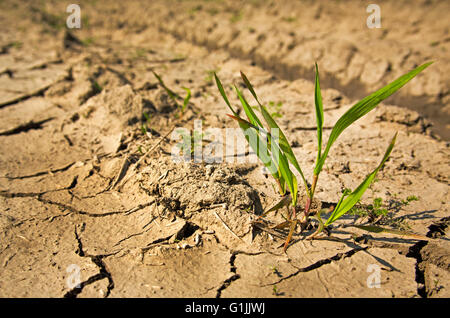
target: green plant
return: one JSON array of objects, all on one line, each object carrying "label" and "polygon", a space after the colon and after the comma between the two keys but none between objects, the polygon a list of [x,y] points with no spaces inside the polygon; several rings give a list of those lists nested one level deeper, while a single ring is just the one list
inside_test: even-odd
[{"label": "green plant", "polygon": [[82,45],[87,47],[88,46],[89,46],[95,43],[95,39],[92,37],[88,37],[86,38],[81,40]]},{"label": "green plant", "polygon": [[277,274],[278,272],[278,270],[276,266],[274,265],[270,267],[271,270],[273,274]]},{"label": "green plant", "polygon": [[6,47],[10,48],[9,47],[20,49],[23,45],[23,42],[19,41],[15,41],[8,43]]},{"label": "green plant", "polygon": [[216,70],[207,70],[206,73],[207,74],[204,79],[205,79],[205,80],[208,84],[213,82],[214,74],[218,71]]},{"label": "green plant", "polygon": [[275,103],[274,101],[269,101],[268,105],[270,113],[270,114],[272,117],[273,118],[281,118],[282,116],[282,114],[280,112],[282,105],[283,105],[282,102]]},{"label": "green plant", "polygon": [[[282,105],[283,105],[282,102],[277,102],[277,103],[273,101],[269,101],[267,105],[267,110],[272,118],[282,118],[282,114],[280,113]],[[258,109],[260,107],[257,105],[255,106],[250,106],[254,109]]]},{"label": "green plant", "polygon": [[410,202],[414,201],[418,201],[419,199],[418,197],[414,195],[411,195],[407,197],[405,201],[404,199],[402,202],[404,205],[408,205]]},{"label": "green plant", "polygon": [[291,23],[297,21],[297,18],[294,16],[291,16],[287,17],[283,17],[282,20],[286,22]]},{"label": "green plant", "polygon": [[142,133],[145,135],[146,135],[149,129],[151,123],[150,116],[145,112],[144,111],[143,116],[144,116],[146,120],[145,123],[142,124],[141,129]]},{"label": "green plant", "polygon": [[413,201],[417,201],[420,199],[414,195],[410,195],[404,200],[390,200],[386,205],[381,198],[374,198],[373,203],[368,205],[364,205],[359,201],[349,210],[348,214],[355,215],[361,217],[369,216],[371,219],[375,220],[376,218],[381,216],[386,217],[390,213],[398,211],[401,207],[407,205]]},{"label": "green plant", "polygon": [[147,52],[145,49],[141,48],[136,48],[136,49],[132,57],[132,59],[137,59],[141,58],[145,56]]},{"label": "green plant", "polygon": [[184,155],[187,156],[191,157],[194,153],[196,148],[202,146],[202,142],[207,141],[203,139],[205,138],[206,133],[202,133],[198,131],[194,130],[192,136],[190,133],[183,129],[178,129],[176,132],[182,137],[182,141],[176,144],[177,147],[184,152]]},{"label": "green plant", "polygon": [[243,13],[240,9],[239,11],[234,12],[232,16],[230,18],[230,22],[232,23],[236,23],[242,20],[243,18]]},{"label": "green plant", "polygon": [[362,206],[359,201],[349,210],[349,214],[363,216],[370,216],[373,218],[381,216],[385,216],[388,214],[388,210],[383,206],[383,202],[382,198],[373,198],[373,203],[366,206]]},{"label": "green plant", "polygon": [[[283,248],[285,252],[298,223],[304,230],[308,223],[315,191],[319,176],[322,170],[331,147],[343,131],[357,120],[372,110],[382,101],[398,90],[433,62],[429,62],[420,66],[359,101],[338,119],[331,132],[326,147],[322,149],[322,137],[324,117],[318,67],[315,65],[316,74],[315,79],[315,106],[317,126],[317,137],[318,147],[316,163],[313,172],[312,185],[307,181],[286,137],[265,106],[261,104],[253,87],[242,71],[241,76],[246,86],[256,101],[265,122],[264,126],[237,86],[234,87],[248,120],[241,118],[231,105],[222,84],[216,74],[214,74],[218,89],[231,112],[228,116],[236,120],[250,146],[278,183],[280,193],[283,197],[277,205],[264,213],[264,215],[271,211],[277,210],[283,207],[288,207],[287,221],[277,225],[277,228],[289,227],[289,233]],[[359,200],[374,180],[376,175],[387,160],[394,146],[398,134],[395,134],[379,164],[363,181],[354,191],[346,190],[327,220],[323,223],[319,212],[314,217],[319,223],[318,229],[314,235],[318,234],[349,211]],[[290,168],[290,163],[300,175],[307,195],[302,217],[298,220],[297,215],[299,207],[297,206],[298,188],[297,180]],[[380,231],[377,229],[365,227],[370,231]]]},{"label": "green plant", "polygon": [[95,80],[93,80],[92,83],[93,88],[96,94],[101,92],[103,89],[103,87]]},{"label": "green plant", "polygon": [[277,285],[273,285],[272,290],[272,294],[276,296],[280,295],[279,294],[278,290]]},{"label": "green plant", "polygon": [[[180,115],[181,117],[184,113],[189,103],[191,96],[191,92],[189,88],[183,87],[181,88],[187,92],[187,94],[184,99],[179,95],[167,87],[162,79],[156,72],[152,71],[155,77],[156,77],[160,84],[169,96],[175,103],[177,107],[180,111]],[[181,106],[178,102],[178,100],[183,100],[183,104]]]}]

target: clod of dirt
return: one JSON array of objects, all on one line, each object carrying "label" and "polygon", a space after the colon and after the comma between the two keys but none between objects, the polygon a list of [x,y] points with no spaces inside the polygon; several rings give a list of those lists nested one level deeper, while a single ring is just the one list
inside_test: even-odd
[{"label": "clod of dirt", "polygon": [[74,114],[69,115],[65,122],[63,133],[68,136],[75,144],[91,145],[99,151],[106,153],[115,152],[120,145],[121,138],[121,134],[127,127],[132,126],[139,122],[142,114],[143,104],[143,100],[141,96],[133,91],[132,87],[128,84],[112,90],[106,89],[99,94],[91,98],[76,112],[78,120],[73,124]]},{"label": "clod of dirt", "polygon": [[253,208],[257,203],[257,193],[230,167],[217,166],[211,173],[211,165],[208,169],[204,165],[189,163],[181,164],[176,164],[172,162],[153,162],[143,170],[140,182],[142,188],[158,193],[162,198],[172,203],[172,206],[178,209],[182,216],[189,218],[197,211],[203,208],[208,208],[215,204],[221,204],[225,203],[230,210],[235,210]]},{"label": "clod of dirt", "polygon": [[251,220],[254,210],[261,209],[257,192],[245,182],[237,173],[235,167],[217,166],[207,168],[203,165],[190,163],[175,163],[169,160],[158,160],[150,163],[138,177],[139,186],[152,196],[157,196],[159,204],[166,211],[186,219],[205,230],[214,230],[220,241],[228,241],[231,237],[242,238],[251,232]]}]

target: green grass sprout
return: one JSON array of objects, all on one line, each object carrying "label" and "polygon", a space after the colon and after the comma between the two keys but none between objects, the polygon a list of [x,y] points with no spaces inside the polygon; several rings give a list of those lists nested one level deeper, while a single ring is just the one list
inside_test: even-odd
[{"label": "green grass sprout", "polygon": [[[180,118],[184,113],[189,103],[192,94],[191,93],[190,89],[186,88],[187,87],[182,87],[182,89],[186,91],[187,94],[185,98],[183,98],[179,95],[166,86],[166,85],[162,79],[156,72],[152,71],[154,75],[163,89],[165,90],[168,95],[174,102],[177,107],[180,111]],[[178,102],[179,100],[183,100],[183,104],[181,106]]]},{"label": "green grass sprout", "polygon": [[[236,120],[250,146],[276,181],[282,198],[276,205],[265,212],[261,217],[265,216],[268,212],[275,211],[284,207],[288,208],[287,221],[280,224],[274,228],[289,227],[289,231],[284,247],[285,252],[298,224],[304,229],[308,224],[310,216],[319,223],[318,229],[314,234],[314,236],[326,229],[333,223],[351,210],[360,200],[388,159],[395,145],[397,133],[392,138],[380,162],[355,190],[346,189],[325,223],[321,220],[320,212],[315,215],[310,215],[312,202],[319,177],[332,146],[345,129],[372,110],[381,102],[397,91],[418,74],[434,62],[430,62],[422,65],[409,72],[361,100],[354,105],[338,119],[333,127],[324,150],[323,145],[323,130],[324,116],[319,74],[317,63],[315,65],[315,89],[314,96],[317,127],[317,138],[318,150],[311,184],[307,181],[301,168],[292,150],[291,145],[269,111],[260,101],[253,87],[245,74],[241,72],[241,78],[257,103],[258,107],[251,107],[238,87],[234,86],[238,98],[244,110],[246,119],[239,116],[237,111],[233,108],[216,73],[213,74],[219,91],[227,106],[233,112],[227,116]],[[298,185],[296,177],[291,169],[290,164],[300,174],[307,196],[303,209],[297,205],[298,195]],[[358,227],[368,231],[377,232],[386,232],[405,235],[403,231],[386,229],[371,225]],[[382,201],[376,200],[372,208],[379,213],[385,212],[381,207]],[[255,108],[261,113],[264,122],[255,114]],[[302,212],[302,217],[298,220],[296,212]],[[417,199],[414,197],[410,197],[408,202]]]},{"label": "green grass sprout", "polygon": [[145,112],[144,111],[143,116],[144,116],[146,120],[145,123],[142,124],[141,129],[142,132],[145,136],[150,128],[151,122],[150,115]]}]

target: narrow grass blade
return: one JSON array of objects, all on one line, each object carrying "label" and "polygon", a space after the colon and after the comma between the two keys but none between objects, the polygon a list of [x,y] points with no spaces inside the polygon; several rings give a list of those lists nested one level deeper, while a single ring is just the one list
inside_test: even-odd
[{"label": "narrow grass blade", "polygon": [[183,102],[183,105],[182,112],[184,112],[190,100],[191,96],[191,90],[189,88],[183,87],[183,88],[187,93],[187,94]]},{"label": "narrow grass blade", "polygon": [[270,133],[268,135],[271,146],[271,153],[274,160],[277,164],[279,166],[279,170],[281,175],[286,182],[290,191],[292,195],[292,203],[295,207],[297,200],[297,191],[298,187],[296,177],[292,172],[289,167],[289,163],[285,154],[281,150],[277,142]]},{"label": "narrow grass blade", "polygon": [[293,152],[289,142],[283,132],[264,106],[260,103],[255,91],[254,91],[253,87],[248,79],[242,71],[241,76],[245,84],[257,102],[260,108],[260,110],[266,122],[270,129],[277,129],[279,132],[278,140],[279,146],[286,156],[287,158],[300,174],[305,185],[306,190],[308,193],[308,188],[306,179],[303,173]]},{"label": "narrow grass blade", "polygon": [[214,75],[217,87],[218,87],[219,91],[223,98],[225,102],[234,115],[237,116],[237,112],[233,109],[230,103],[224,90],[223,86],[221,82],[217,76],[215,72],[214,71]]},{"label": "narrow grass blade", "polygon": [[267,133],[260,128],[255,126],[249,122],[237,116],[229,115],[228,116],[236,120],[243,131],[244,132],[244,136],[252,149],[256,153],[258,157],[269,171],[275,179],[279,179],[278,171],[278,167],[273,161],[268,151],[265,135],[266,137]]},{"label": "narrow grass blade", "polygon": [[253,125],[258,126],[262,128],[263,126],[261,122],[250,106],[241,92],[238,88],[237,86],[234,86],[240,101],[249,120]]},{"label": "narrow grass blade", "polygon": [[383,158],[380,163],[374,171],[368,175],[364,181],[350,194],[344,199],[342,198],[346,195],[345,191],[340,201],[340,202],[326,222],[325,225],[326,226],[332,223],[338,219],[351,209],[359,200],[370,185],[374,179],[376,175],[383,165],[388,158],[394,146],[396,139],[397,133],[396,133],[387,149]]},{"label": "narrow grass blade", "polygon": [[284,245],[283,251],[286,252],[287,248],[289,245],[289,243],[292,238],[294,232],[297,225],[298,220],[296,219],[292,221],[291,220],[291,225],[289,233],[286,241]]},{"label": "narrow grass blade", "polygon": [[316,67],[315,88],[315,108],[316,112],[317,130],[318,146],[318,150],[317,161],[319,161],[321,156],[322,144],[322,140],[323,124],[324,120],[323,107],[321,92],[320,84],[318,66],[316,62],[315,67]]},{"label": "narrow grass blade", "polygon": [[233,119],[235,119],[238,123],[240,125],[242,124],[249,127],[253,128],[258,131],[262,132],[263,136],[266,136],[268,133],[263,129],[259,127],[254,125],[248,121],[242,118],[237,115],[225,114],[228,116]]},{"label": "narrow grass blade", "polygon": [[288,206],[292,199],[291,195],[289,194],[285,196],[278,202],[278,203],[263,213],[260,217],[264,217],[266,215],[271,212],[276,211],[286,206]]},{"label": "narrow grass blade", "polygon": [[333,209],[333,213],[338,210],[339,210],[342,203],[346,196],[347,197],[351,192],[351,190],[349,189],[345,189],[335,208]]},{"label": "narrow grass blade", "polygon": [[278,131],[278,144],[280,148],[284,153],[289,162],[290,162],[299,173],[304,183],[306,189],[308,192],[307,182],[295,156],[289,143],[283,132],[275,121],[263,105],[258,105],[260,106],[260,110],[266,122],[272,131]]},{"label": "narrow grass blade", "polygon": [[319,225],[318,224],[318,228],[310,237],[309,235],[308,239],[312,239],[322,232],[324,228],[324,224],[322,218],[321,219],[321,214],[322,210],[320,210],[317,214],[316,216],[312,216],[310,217],[318,221]]},{"label": "narrow grass blade", "polygon": [[314,171],[314,175],[318,175],[322,169],[323,165],[332,145],[343,131],[354,122],[372,110],[382,101],[394,93],[402,87],[419,73],[434,62],[430,62],[420,66],[395,80],[389,84],[363,99],[350,108],[336,123],[332,130],[324,152],[321,157],[316,166]]},{"label": "narrow grass blade", "polygon": [[354,227],[359,228],[366,231],[376,233],[388,233],[397,235],[414,237],[414,238],[422,240],[429,240],[430,238],[411,232],[385,228],[369,225],[351,225]]},{"label": "narrow grass blade", "polygon": [[259,104],[260,104],[257,96],[253,88],[253,87],[244,73],[241,71],[240,73],[243,80],[245,84],[255,99],[258,103]]},{"label": "narrow grass blade", "polygon": [[168,93],[169,97],[176,101],[176,99],[182,98],[180,96],[167,87],[162,79],[156,72],[152,71],[152,72],[159,82],[160,84],[165,90]]},{"label": "narrow grass blade", "polygon": [[[280,193],[280,194],[285,195],[286,193],[286,182],[282,176],[278,166],[278,173],[279,177],[278,182]],[[270,148],[270,145],[269,146]]]},{"label": "narrow grass blade", "polygon": [[[274,177],[276,175],[272,172],[275,166],[280,176],[285,180],[292,195],[292,204],[295,205],[297,201],[297,181],[295,176],[290,170],[288,161],[285,155],[281,150],[278,144],[274,138],[262,128],[258,127],[253,123],[247,121],[237,116],[227,115],[232,118],[236,119],[246,135],[245,137],[259,158],[269,170]],[[270,144],[271,157],[268,152],[267,144],[264,139],[264,136],[267,136]],[[253,140],[257,137],[259,141],[256,144]],[[252,128],[256,130],[252,131],[247,128]],[[258,135],[255,131],[262,132]],[[263,147],[258,148],[258,143]],[[247,137],[247,133],[252,135]],[[252,134],[256,133],[256,137]],[[272,162],[271,156],[274,160]],[[279,177],[275,178],[279,179]]]}]

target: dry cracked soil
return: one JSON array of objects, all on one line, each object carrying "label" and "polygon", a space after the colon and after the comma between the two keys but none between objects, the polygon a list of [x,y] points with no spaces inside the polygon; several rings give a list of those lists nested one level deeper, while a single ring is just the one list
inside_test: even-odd
[{"label": "dry cracked soil", "polygon": [[[81,1],[81,29],[67,29],[66,1],[0,1],[0,251],[0,297],[450,297],[449,193],[450,83],[449,1],[377,1],[381,9],[381,28],[368,29],[365,1]],[[334,123],[354,102],[416,66],[431,60],[435,63],[343,133],[333,147],[320,178],[314,208],[329,208],[336,204],[344,188],[355,188],[368,172],[375,167],[391,137],[398,131],[397,143],[390,158],[355,211],[334,224],[330,234],[306,241],[313,228],[295,234],[285,254],[282,247],[287,232],[255,226],[256,217],[280,198],[253,153],[242,145],[222,162],[192,161],[174,162],[172,154],[178,143],[173,134],[183,127],[187,137],[199,124],[207,132],[236,128],[215,85],[212,74],[217,71],[233,104],[238,105],[230,84],[243,85],[238,72],[244,71],[254,86],[262,102],[270,108],[290,141],[307,178],[311,180],[316,152],[316,125],[314,109],[314,61],[320,66],[324,105],[324,141],[328,138]],[[387,233],[367,233],[350,225],[368,223],[414,232],[420,236],[398,236]],[[160,74],[166,86],[184,98],[186,86],[193,94],[181,117],[179,107],[184,101],[175,102],[152,73]],[[211,150],[222,142],[205,132],[200,150]],[[375,218],[368,212],[378,197],[385,214]],[[266,216],[271,222],[282,221],[282,211]],[[375,271],[380,279],[377,286],[369,285]]]}]

